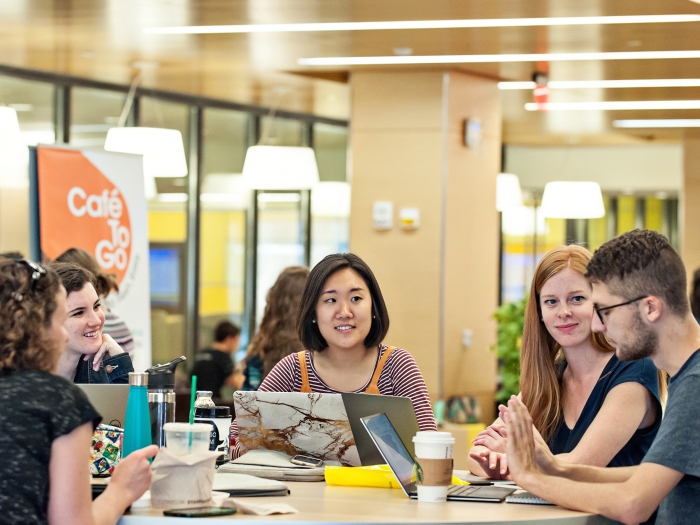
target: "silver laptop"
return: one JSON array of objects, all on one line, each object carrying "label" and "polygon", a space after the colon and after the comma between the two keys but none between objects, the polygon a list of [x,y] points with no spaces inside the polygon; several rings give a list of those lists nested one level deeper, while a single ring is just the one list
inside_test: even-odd
[{"label": "silver laptop", "polygon": [[93,406],[102,417],[102,423],[112,425],[120,428],[124,428],[124,424],[129,391],[129,384],[77,384],[85,393],[88,399]]},{"label": "silver laptop", "polygon": [[341,393],[342,398],[361,462],[362,466],[381,464],[385,463],[384,459],[361,422],[361,418],[380,413],[385,413],[404,445],[408,450],[410,454],[414,454],[414,445],[412,440],[419,428],[412,401],[406,397],[377,395],[360,393]]},{"label": "silver laptop", "polygon": [[[360,418],[362,423],[384,459],[398,480],[405,494],[413,499],[417,499],[417,489],[414,479],[414,467],[415,459],[413,455],[409,453],[386,415],[382,413],[367,417]],[[458,485],[450,485],[448,489],[447,499],[458,501],[500,502],[516,490],[515,488],[488,486]]]}]

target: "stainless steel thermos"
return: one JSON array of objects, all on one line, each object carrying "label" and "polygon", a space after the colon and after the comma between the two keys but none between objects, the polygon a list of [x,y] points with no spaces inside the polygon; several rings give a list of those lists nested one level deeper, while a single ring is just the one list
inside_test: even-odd
[{"label": "stainless steel thermos", "polygon": [[150,415],[152,443],[162,447],[166,445],[163,424],[175,421],[175,417],[176,397],[174,389],[175,381],[175,369],[179,363],[186,360],[186,356],[181,356],[168,363],[154,366],[146,370],[148,374],[148,400]]}]

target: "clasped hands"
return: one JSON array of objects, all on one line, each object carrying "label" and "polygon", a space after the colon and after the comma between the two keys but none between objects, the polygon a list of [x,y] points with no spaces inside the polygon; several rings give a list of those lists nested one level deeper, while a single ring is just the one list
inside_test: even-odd
[{"label": "clasped hands", "polygon": [[550,473],[556,470],[556,460],[542,437],[532,424],[532,420],[526,407],[516,396],[512,396],[507,406],[499,405],[499,419],[485,430],[479,433],[473,441],[474,446],[470,452],[470,457],[476,461],[490,478],[499,479],[513,479],[518,480],[520,476],[539,470]]}]

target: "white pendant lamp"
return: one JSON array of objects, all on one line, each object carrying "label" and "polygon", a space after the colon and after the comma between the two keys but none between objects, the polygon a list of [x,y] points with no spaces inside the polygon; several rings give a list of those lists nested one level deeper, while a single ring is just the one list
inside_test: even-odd
[{"label": "white pendant lamp", "polygon": [[582,182],[554,181],[546,184],[541,205],[542,214],[548,218],[563,218],[568,219],[591,218],[599,218],[605,215],[603,199],[599,184],[594,182]]},{"label": "white pendant lamp", "polygon": [[115,127],[108,131],[104,149],[108,151],[141,154],[144,158],[144,176],[149,177],[182,177],[187,175],[188,171],[182,136],[179,130],[144,127]]},{"label": "white pendant lamp", "polygon": [[318,169],[313,149],[306,147],[256,145],[248,148],[242,172],[243,179],[250,189],[265,190],[295,190],[312,189],[319,181]]},{"label": "white pendant lamp", "polygon": [[20,188],[28,186],[28,163],[29,155],[28,148],[21,136],[16,110],[9,107],[0,107],[0,187],[11,188]]},{"label": "white pendant lamp", "polygon": [[523,207],[523,198],[518,176],[514,174],[504,173],[497,174],[496,185],[496,210],[502,212],[510,207]]}]

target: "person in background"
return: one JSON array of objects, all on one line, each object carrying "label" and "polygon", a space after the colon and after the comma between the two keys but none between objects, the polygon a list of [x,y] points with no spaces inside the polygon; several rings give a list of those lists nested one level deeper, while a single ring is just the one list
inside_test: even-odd
[{"label": "person in background", "polygon": [[[604,336],[591,330],[594,313],[591,285],[584,275],[591,256],[589,251],[577,244],[555,248],[546,254],[536,269],[526,307],[521,356],[521,398],[532,414],[535,427],[552,452],[561,460],[572,463],[603,466],[626,466],[639,464],[652,443],[660,424],[662,411],[660,390],[665,393],[666,376],[661,377],[650,358],[628,363],[620,361]],[[503,421],[499,419],[476,438],[468,462],[471,473],[497,478],[507,477],[506,435]]]},{"label": "person in background", "polygon": [[690,305],[692,313],[696,321],[700,322],[700,268],[694,271],[692,289],[690,297]]},{"label": "person in background", "polygon": [[243,363],[245,367],[243,371],[244,381],[237,389],[248,390],[257,390],[263,380],[280,360],[288,355],[304,350],[296,330],[296,317],[304,288],[309,275],[309,268],[300,266],[293,266],[285,269],[268,292],[264,314],[259,329],[248,346],[245,358]]},{"label": "person in background", "polygon": [[113,338],[103,332],[105,317],[101,300],[96,291],[94,275],[83,267],[76,264],[54,262],[49,265],[59,276],[67,293],[66,303],[68,310],[68,316],[64,324],[68,335],[67,346],[58,363],[58,374],[77,383],[108,384],[128,384],[128,373],[134,371],[130,356],[117,344]]},{"label": "person in background", "polygon": [[661,233],[635,229],[605,243],[595,253],[587,268],[587,276],[592,281],[595,310],[592,329],[604,334],[614,347],[620,360],[631,361],[650,357],[658,367],[670,375],[668,401],[657,437],[640,465],[623,468],[600,468],[561,462],[544,447],[533,433],[532,420],[525,405],[514,397],[508,402],[508,409],[504,414],[508,432],[507,455],[513,480],[524,489],[557,505],[603,516],[630,524],[642,522],[650,518],[658,506],[656,525],[697,525],[700,514],[700,411],[698,400],[700,384],[700,328],[689,307],[686,272],[681,258]]},{"label": "person in background", "polygon": [[57,257],[55,261],[73,263],[77,264],[90,271],[95,277],[95,288],[100,298],[105,317],[103,333],[112,337],[125,352],[131,354],[135,347],[133,335],[123,319],[106,307],[105,300],[111,293],[119,293],[119,288],[115,274],[105,273],[95,258],[88,252],[81,248],[70,248]]},{"label": "person in background", "polygon": [[81,390],[64,378],[54,375],[67,335],[64,324],[67,316],[66,293],[56,273],[29,261],[1,259],[0,264],[0,430],[0,521],[7,524],[36,525],[93,524],[114,525],[129,506],[149,488],[151,480],[150,464],[147,459],[155,455],[157,447],[153,445],[135,452],[121,460],[103,494],[91,502],[89,466],[89,450],[94,429],[101,419]]},{"label": "person in background", "polygon": [[[353,253],[328,255],[312,269],[303,291],[296,323],[298,336],[306,350],[286,356],[273,368],[260,386],[259,391],[274,392],[338,393],[349,392],[401,396],[411,398],[420,430],[435,431],[437,427],[424,379],[413,357],[405,350],[382,343],[389,329],[389,315],[378,282],[367,264]],[[237,424],[234,419],[231,430],[234,459],[240,455]]]},{"label": "person in background", "polygon": [[238,349],[240,338],[240,329],[229,321],[222,321],[215,327],[214,340],[210,348],[204,349],[197,353],[191,375],[197,375],[197,390],[204,390],[213,391],[213,398],[220,398],[222,386],[233,386],[234,374],[234,367],[231,355]]}]

